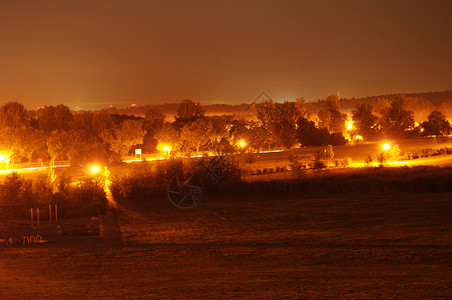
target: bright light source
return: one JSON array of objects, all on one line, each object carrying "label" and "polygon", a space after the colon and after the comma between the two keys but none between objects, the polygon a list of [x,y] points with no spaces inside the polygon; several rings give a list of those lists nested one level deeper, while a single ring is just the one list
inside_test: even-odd
[{"label": "bright light source", "polygon": [[386,143],[383,145],[383,149],[386,150],[388,150],[390,147],[390,145]]},{"label": "bright light source", "polygon": [[363,137],[359,135],[356,135],[355,138],[357,140],[363,140]]},{"label": "bright light source", "polygon": [[5,155],[1,154],[0,155],[0,161],[5,161]]},{"label": "bright light source", "polygon": [[239,143],[240,148],[241,147],[244,147],[246,145],[245,141],[241,140]]},{"label": "bright light source", "polygon": [[93,173],[97,173],[99,171],[99,167],[97,166],[93,166],[91,170]]},{"label": "bright light source", "polygon": [[163,149],[165,151],[169,151],[170,149],[170,147],[168,146],[164,146]]},{"label": "bright light source", "polygon": [[355,122],[352,121],[350,122],[349,122],[347,126],[348,130],[354,129],[353,128],[353,123]]}]

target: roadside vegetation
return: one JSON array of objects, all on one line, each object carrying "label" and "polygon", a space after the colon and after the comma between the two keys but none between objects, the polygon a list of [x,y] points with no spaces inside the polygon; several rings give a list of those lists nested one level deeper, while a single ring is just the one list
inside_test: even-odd
[{"label": "roadside vegetation", "polygon": [[[108,110],[72,112],[67,106],[61,105],[44,107],[34,111],[28,110],[19,102],[10,102],[0,106],[0,162],[6,170],[17,164],[54,165],[56,161],[66,161],[73,166],[83,165],[94,162],[103,163],[123,161],[125,157],[138,153],[139,157],[144,160],[148,155],[156,155],[162,158],[177,157],[200,156],[207,153],[214,154],[247,154],[279,149],[289,150],[310,146],[332,146],[361,143],[365,141],[376,141],[427,136],[448,136],[451,132],[451,126],[443,113],[433,105],[427,105],[422,99],[399,96],[390,100],[381,99],[376,103],[361,103],[348,115],[341,111],[340,99],[338,95],[331,95],[315,103],[308,103],[301,97],[295,101],[275,102],[270,99],[250,104],[246,110],[247,117],[235,115],[224,115],[206,116],[202,104],[189,100],[183,100],[179,105],[176,115],[172,121],[167,120],[158,106],[147,106],[145,116],[140,116],[112,113]],[[423,118],[424,122],[416,123],[414,109]],[[421,115],[418,106],[424,103]],[[429,113],[425,113],[426,109],[431,109]]]},{"label": "roadside vegetation", "polygon": [[0,195],[1,199],[0,206],[0,224],[16,218],[29,218],[31,208],[35,209],[40,208],[42,213],[42,218],[48,218],[48,205],[58,205],[59,218],[69,218],[89,216],[97,216],[103,213],[106,205],[106,198],[103,183],[92,178],[79,178],[73,182],[70,177],[62,176],[52,185],[48,182],[46,176],[35,180],[26,179],[16,173],[10,173],[0,184]]}]

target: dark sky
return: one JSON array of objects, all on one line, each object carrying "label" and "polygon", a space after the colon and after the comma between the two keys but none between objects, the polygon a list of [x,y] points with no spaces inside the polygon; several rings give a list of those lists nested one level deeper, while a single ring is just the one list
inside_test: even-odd
[{"label": "dark sky", "polygon": [[265,90],[275,100],[293,100],[302,95],[308,100],[315,100],[340,91],[342,97],[359,97],[389,93],[452,90],[452,1],[320,1],[212,1],[96,1],[38,1],[0,0],[0,104],[10,101],[18,101],[33,109],[38,106],[64,104],[74,109],[78,100],[81,108],[107,107],[109,103],[121,108],[131,103],[146,104],[177,102],[186,98],[205,103],[248,103]]}]

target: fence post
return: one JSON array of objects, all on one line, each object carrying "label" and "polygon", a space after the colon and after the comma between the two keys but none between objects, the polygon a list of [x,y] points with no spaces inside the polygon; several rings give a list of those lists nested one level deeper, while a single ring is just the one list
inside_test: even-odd
[{"label": "fence post", "polygon": [[49,217],[50,223],[52,218],[51,219],[52,212],[52,208],[50,203],[49,206]]},{"label": "fence post", "polygon": [[56,203],[55,206],[55,221],[58,221],[58,207]]},{"label": "fence post", "polygon": [[39,228],[40,217],[39,213],[40,211],[38,207],[37,210],[37,225]]},{"label": "fence post", "polygon": [[33,208],[30,209],[31,222],[31,226],[32,228],[34,224],[33,219]]}]

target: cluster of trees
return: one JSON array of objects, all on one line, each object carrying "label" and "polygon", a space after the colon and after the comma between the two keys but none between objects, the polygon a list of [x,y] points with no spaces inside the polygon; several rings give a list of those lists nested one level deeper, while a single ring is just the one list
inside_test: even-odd
[{"label": "cluster of trees", "polygon": [[0,158],[8,165],[12,159],[19,161],[31,161],[37,158],[50,161],[51,166],[57,160],[69,160],[73,163],[82,163],[95,160],[103,161],[119,159],[127,153],[133,145],[142,143],[146,132],[143,128],[143,122],[132,116],[118,115],[111,115],[104,113],[96,114],[92,112],[84,112],[73,114],[68,107],[61,105],[44,107],[36,112],[27,111],[22,104],[15,102],[10,102],[0,106]]},{"label": "cluster of trees", "polygon": [[420,124],[416,124],[413,111],[408,109],[411,105],[410,98],[402,97],[397,97],[390,101],[380,98],[375,108],[369,104],[358,104],[352,112],[352,117],[354,128],[354,133],[360,135],[369,140],[381,138],[397,138],[410,137],[418,135],[445,135],[450,134],[452,128],[443,113],[437,110],[433,110],[428,116],[426,121]]},{"label": "cluster of trees", "polygon": [[[107,200],[102,181],[98,180],[95,181],[90,178],[83,178],[78,180],[76,185],[73,184],[70,177],[61,176],[58,182],[58,189],[55,191],[47,180],[43,177],[33,180],[25,178],[14,172],[5,177],[0,183],[0,196],[2,200],[0,204],[0,223],[4,223],[19,217],[29,217],[30,212],[30,208],[46,208],[49,204],[54,205],[58,205],[58,216],[64,218],[90,216],[97,215],[104,212],[107,204]],[[47,209],[40,210],[45,214]]]},{"label": "cluster of trees", "polygon": [[390,101],[381,99],[375,107],[368,104],[358,104],[351,114],[354,125],[352,131],[346,128],[347,115],[341,112],[338,95],[332,95],[323,100],[323,107],[315,113],[312,105],[301,98],[293,102],[276,103],[270,100],[253,104],[249,111],[254,112],[255,119],[236,117],[230,115],[206,116],[202,106],[190,100],[184,100],[180,103],[174,122],[167,122],[164,115],[157,106],[148,106],[144,117],[87,111],[73,113],[65,105],[47,106],[37,111],[27,111],[23,105],[17,102],[10,102],[0,106],[0,160],[8,164],[13,159],[17,161],[31,161],[38,158],[49,161],[51,166],[57,160],[69,160],[73,164],[81,164],[94,161],[120,161],[135,148],[141,148],[144,153],[162,151],[181,156],[198,154],[202,151],[211,151],[217,153],[230,153],[248,150],[259,151],[277,148],[291,149],[299,145],[308,146],[333,145],[346,144],[344,133],[360,135],[366,139],[395,138],[419,134],[431,135],[450,134],[451,126],[442,113],[436,110],[430,113],[426,121],[419,126],[415,126],[413,112],[408,109],[406,99],[401,96]]}]

